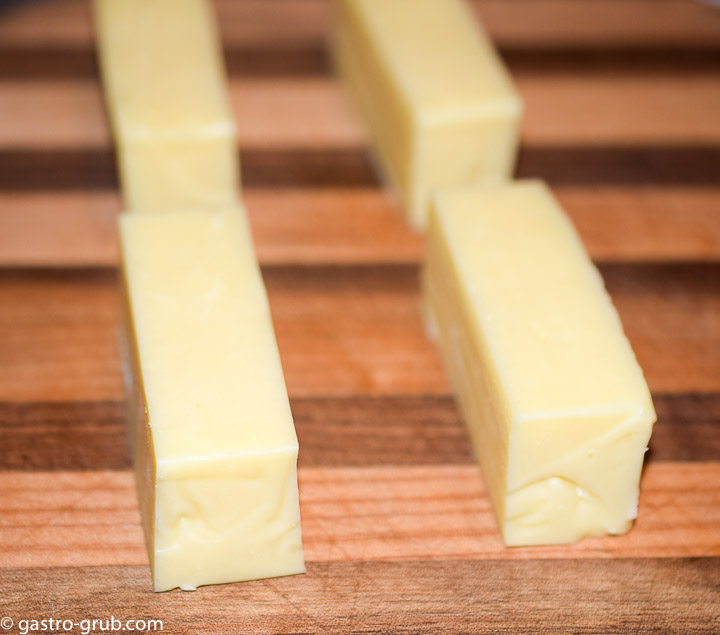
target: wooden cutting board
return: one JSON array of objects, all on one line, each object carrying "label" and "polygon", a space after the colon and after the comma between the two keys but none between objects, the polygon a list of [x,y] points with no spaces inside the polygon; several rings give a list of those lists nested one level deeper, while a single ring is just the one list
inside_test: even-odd
[{"label": "wooden cutting board", "polygon": [[301,445],[299,478],[308,572],[306,576],[152,594],[127,449],[116,333],[119,306],[115,217],[120,207],[109,133],[101,99],[87,1],[57,0],[17,5],[0,13],[0,616],[14,620],[8,633],[19,633],[21,619],[60,619],[80,633],[83,619],[162,619],[164,633],[433,632],[720,632],[720,11],[688,0],[485,0],[473,3],[510,66],[527,106],[518,174],[547,178],[566,207],[603,274],[654,394],[659,417],[643,477],[638,523],[629,535],[566,546],[506,550],[500,542],[478,470],[436,351],[423,333],[418,306],[418,269],[423,241],[407,231],[396,204],[380,189],[368,157],[364,132],[329,71],[325,43],[332,19],[329,0],[217,0],[240,136],[243,179]]}]

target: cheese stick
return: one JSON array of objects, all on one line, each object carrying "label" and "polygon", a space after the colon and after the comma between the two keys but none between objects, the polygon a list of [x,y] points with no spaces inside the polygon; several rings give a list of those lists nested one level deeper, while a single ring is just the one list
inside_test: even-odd
[{"label": "cheese stick", "polygon": [[338,26],[334,49],[337,69],[367,125],[373,148],[386,178],[399,194],[405,207],[410,225],[421,231],[426,226],[430,197],[437,188],[481,182],[495,182],[509,178],[515,161],[522,104],[489,40],[463,0],[340,0]]},{"label": "cheese stick", "polygon": [[220,48],[210,6],[206,0],[95,0],[96,29],[107,105],[116,138],[119,171],[126,210],[147,211],[181,208],[219,208],[233,205],[237,199],[238,168],[235,125],[227,90]]},{"label": "cheese stick", "polygon": [[504,541],[508,546],[571,543],[585,537],[628,532],[637,513],[638,481],[655,414],[648,388],[599,273],[590,261],[572,225],[543,183],[529,181],[502,186],[468,187],[438,193],[429,225],[427,259],[423,272],[424,303],[431,333],[437,338],[471,436]]},{"label": "cheese stick", "polygon": [[156,591],[301,573],[304,569],[296,469],[298,446],[266,296],[243,209],[212,211],[177,210],[126,214],[119,221],[128,314],[126,391],[131,397],[132,435],[140,506]]}]

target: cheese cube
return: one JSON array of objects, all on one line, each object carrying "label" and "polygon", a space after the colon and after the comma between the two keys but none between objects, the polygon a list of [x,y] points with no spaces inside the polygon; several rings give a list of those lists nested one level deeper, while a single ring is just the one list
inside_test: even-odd
[{"label": "cheese cube", "polygon": [[238,170],[235,126],[230,105],[219,45],[210,5],[206,0],[94,0],[99,49],[107,103],[117,142],[119,167],[126,209],[147,211],[189,207],[230,207],[236,203]]},{"label": "cheese cube", "polygon": [[571,543],[587,536],[625,533],[636,516],[640,473],[655,414],[648,387],[598,272],[591,262],[570,222],[543,184],[531,181],[502,186],[457,188],[437,194],[428,231],[428,251],[423,273],[424,301],[429,329],[438,341],[471,436],[504,541],[508,546]]},{"label": "cheese cube", "polygon": [[336,65],[367,124],[374,149],[387,178],[400,194],[412,226],[419,230],[425,227],[432,192],[439,187],[484,182],[496,182],[509,177],[514,165],[522,104],[492,46],[463,0],[341,0],[335,50]]},{"label": "cheese cube", "polygon": [[301,573],[304,569],[296,471],[298,447],[268,304],[243,210],[222,211],[173,211],[123,215],[119,222],[128,310],[127,389],[132,398],[131,423],[140,506],[156,591]]}]

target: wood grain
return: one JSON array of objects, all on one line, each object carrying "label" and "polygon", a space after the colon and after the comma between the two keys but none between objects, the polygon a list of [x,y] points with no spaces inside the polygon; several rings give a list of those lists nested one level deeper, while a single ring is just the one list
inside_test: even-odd
[{"label": "wood grain", "polygon": [[200,589],[196,594],[152,594],[130,466],[115,337],[118,314],[116,216],[120,206],[109,134],[99,90],[89,0],[20,3],[0,13],[0,574],[0,615],[20,618],[162,618],[166,633],[268,632],[720,633],[720,187],[720,12],[697,1],[676,0],[470,0],[512,71],[527,106],[517,175],[549,179],[600,267],[652,388],[658,416],[643,477],[638,525],[625,537],[586,541],[574,546],[509,550],[502,547],[470,446],[437,354],[419,322],[417,273],[424,241],[408,231],[392,197],[386,197],[370,160],[365,133],[331,74],[327,44],[332,22],[332,0],[215,0],[242,143],[243,186],[268,289],[300,442],[300,486],[308,572],[305,576]]},{"label": "wood grain", "polygon": [[[242,152],[242,182],[245,187],[309,187],[330,186],[363,187],[377,185],[377,178],[368,155],[362,151],[346,150],[310,151],[306,150],[268,151],[259,150]],[[32,192],[52,190],[75,190],[92,191],[117,189],[118,185],[114,155],[108,150],[69,150],[40,151],[28,150],[0,150],[0,190],[8,192]],[[706,156],[697,156],[694,151],[690,160],[697,166],[710,165],[710,173],[714,174],[714,169]],[[680,169],[681,178],[688,176],[687,170]],[[701,168],[700,179],[708,179]],[[698,172],[692,169],[692,178],[697,178]]]},{"label": "wood grain", "polygon": [[8,403],[0,404],[0,470],[101,470],[130,469],[131,464],[125,402],[121,401],[99,401],[93,402]]},{"label": "wood grain", "polygon": [[[321,264],[325,265],[392,264],[418,264],[422,259],[423,240],[408,229],[398,205],[380,189],[348,189],[344,188],[271,190],[245,189],[244,199],[250,214],[258,256],[263,265]],[[604,262],[623,262],[720,261],[720,225],[717,221],[720,207],[720,188],[642,188],[600,187],[594,188],[558,187],[554,191],[576,225],[592,258]],[[68,193],[0,193],[0,267],[89,267],[118,265],[116,216],[121,207],[118,195],[113,193],[88,192]]]},{"label": "wood grain", "polygon": [[[453,398],[449,396],[394,396],[372,397],[352,396],[336,398],[294,398],[291,404],[301,449],[299,463],[300,467],[386,466],[475,464],[470,442]],[[122,401],[70,402],[0,402],[0,470],[40,471],[63,470],[126,470],[132,467],[127,436],[125,405]],[[661,394],[653,396],[658,418],[651,441],[650,456],[653,461],[710,462],[720,457],[720,399],[717,395]]]},{"label": "wood grain", "polygon": [[27,400],[88,399],[120,398],[122,387],[116,338],[119,317],[117,279],[115,273],[106,271],[94,272],[80,271],[70,275],[59,272],[43,272],[38,275],[0,272],[0,374],[5,400]]},{"label": "wood grain", "polygon": [[[483,488],[479,470],[474,465],[458,466],[303,468],[298,471],[305,556],[308,562],[387,560],[500,559],[678,557],[720,556],[717,526],[720,521],[720,466],[713,463],[649,463],[641,482],[640,512],[634,529],[626,535],[609,539],[588,539],[571,546],[505,548],[497,532],[494,515]],[[128,565],[147,564],[132,472],[0,472],[0,503],[4,512],[0,520],[0,539],[6,547],[0,554],[0,567]]]},{"label": "wood grain", "polygon": [[[406,562],[309,563],[306,576],[203,588],[189,597],[180,591],[154,595],[149,592],[150,578],[146,567],[35,568],[7,570],[8,579],[0,606],[4,614],[17,618],[97,619],[160,619],[166,633],[286,633],[331,632],[416,633],[427,632],[518,633],[557,632],[622,634],[630,632],[665,633],[714,633],[718,631],[720,567],[717,559],[675,559],[663,558],[610,561],[566,560]],[[28,598],[26,588],[35,590]]]},{"label": "wood grain", "polygon": [[714,401],[714,396],[696,395],[676,399],[663,396],[654,400],[659,419],[654,427],[649,450],[652,460],[661,461],[665,460],[682,461],[716,461],[720,453],[720,417],[717,410],[718,402]]},{"label": "wood grain", "polygon": [[[717,71],[720,66],[720,49],[704,48],[655,48],[615,47],[608,50],[575,47],[529,49],[521,47],[505,46],[499,50],[512,75],[532,74],[537,75],[565,72],[587,75],[593,73],[599,73],[640,77],[653,74],[704,74]],[[259,45],[238,45],[225,47],[224,56],[226,71],[229,77],[275,78],[303,78],[327,76],[333,74],[329,46],[318,44],[282,44],[270,47]],[[51,80],[98,79],[99,71],[95,49],[89,44],[69,48],[62,46],[42,46],[31,48],[24,46],[7,46],[0,42],[0,80],[32,81]]]},{"label": "wood grain", "polygon": [[[613,73],[588,75],[568,72],[537,76],[518,74],[514,79],[525,101],[526,112],[522,122],[521,139],[526,146],[582,144],[588,146],[631,145],[711,144],[720,142],[720,119],[714,115],[720,110],[720,83],[716,72],[705,75],[679,73],[653,74],[627,77]],[[240,146],[244,149],[271,149],[356,148],[365,145],[365,132],[338,84],[332,79],[301,78],[236,79],[230,82],[230,95],[233,102]],[[34,149],[109,148],[111,141],[98,81],[77,81],[4,82],[0,98],[0,148]],[[49,106],[53,111],[52,117],[46,116]]]},{"label": "wood grain", "polygon": [[[420,318],[417,267],[342,267],[270,268],[264,270],[284,370],[291,397],[314,396],[413,394],[447,394],[448,386],[438,354],[424,333]],[[0,401],[116,400],[121,397],[120,370],[115,341],[119,298],[114,271],[59,271],[0,271]],[[720,390],[720,293],[720,272],[717,265],[619,265],[607,265],[601,269],[652,391],[661,392],[709,392]]]},{"label": "wood grain", "polygon": [[[668,47],[681,48],[719,48],[720,27],[711,7],[682,0],[625,0],[617,3],[603,0],[514,0],[475,0],[473,4],[491,36],[501,47],[532,48],[580,47],[590,49],[620,47],[642,48],[656,46],[659,42]],[[264,44],[279,47],[292,44],[317,45],[325,42],[332,19],[331,0],[217,0],[216,5],[219,24],[224,42],[228,45]],[[0,41],[18,46],[33,47],[52,45],[67,47],[90,44],[93,40],[90,13],[87,0],[57,0],[49,6],[36,5],[7,13],[0,22]]]},{"label": "wood grain", "polygon": [[[720,181],[720,146],[691,146],[586,147],[578,146],[536,147],[521,147],[516,178],[543,178],[555,186],[656,186],[661,190],[669,186],[716,186]],[[368,153],[363,150],[301,150],[249,150],[242,152],[242,179],[245,188],[259,188],[378,187],[379,181]],[[118,185],[114,158],[110,150],[0,150],[0,191],[11,192],[73,191],[81,190],[89,192],[117,189]]]}]

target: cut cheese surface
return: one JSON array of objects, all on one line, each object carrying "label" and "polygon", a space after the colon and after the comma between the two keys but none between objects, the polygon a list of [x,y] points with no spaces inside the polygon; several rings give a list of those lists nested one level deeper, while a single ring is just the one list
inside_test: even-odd
[{"label": "cut cheese surface", "polygon": [[233,205],[238,197],[236,185],[238,173],[235,125],[228,96],[219,43],[210,4],[205,0],[94,0],[99,49],[107,102],[117,141],[119,164],[126,208],[145,211],[192,207],[220,207]]},{"label": "cut cheese surface", "polygon": [[569,221],[543,183],[528,181],[510,185],[459,188],[438,193],[428,231],[428,253],[423,275],[424,301],[430,330],[437,337],[473,440],[506,545],[572,543],[586,536],[625,533],[636,516],[639,475],[655,415],[647,385],[601,279]]},{"label": "cut cheese surface", "polygon": [[339,25],[335,45],[336,65],[369,128],[374,147],[388,179],[398,189],[407,210],[410,223],[419,230],[425,226],[431,193],[438,187],[504,179],[510,175],[515,160],[519,120],[522,106],[508,76],[492,46],[463,0],[341,0]]},{"label": "cut cheese surface", "polygon": [[180,210],[123,215],[119,222],[129,314],[128,360],[128,392],[134,396],[134,449],[140,501],[156,591],[304,572],[296,470],[298,448],[268,304],[243,209],[211,212]]}]

